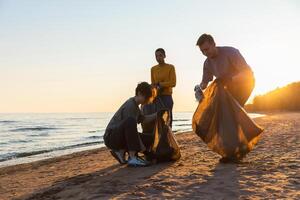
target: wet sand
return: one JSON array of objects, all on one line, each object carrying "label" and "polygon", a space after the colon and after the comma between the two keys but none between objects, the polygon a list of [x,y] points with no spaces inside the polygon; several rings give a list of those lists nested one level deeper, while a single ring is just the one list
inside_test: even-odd
[{"label": "wet sand", "polygon": [[103,199],[113,198],[118,199],[220,199],[300,199],[300,113],[275,113],[254,120],[265,129],[257,145],[240,164],[222,164],[218,162],[220,156],[208,149],[198,136],[190,132],[175,135],[181,147],[182,157],[179,161],[172,163],[163,163],[144,168],[129,168],[125,166],[120,166],[110,155],[106,148],[91,150],[60,157],[32,163],[0,168],[0,200],[13,199]]}]

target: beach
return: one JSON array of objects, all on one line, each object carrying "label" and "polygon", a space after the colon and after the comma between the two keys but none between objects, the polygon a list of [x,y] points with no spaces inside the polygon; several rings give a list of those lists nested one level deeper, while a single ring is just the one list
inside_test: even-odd
[{"label": "beach", "polygon": [[106,199],[110,198],[119,199],[249,199],[300,199],[300,113],[269,113],[265,116],[254,120],[265,129],[256,147],[239,164],[225,164],[219,163],[220,156],[210,150],[198,136],[191,132],[179,133],[176,137],[181,148],[182,158],[176,162],[162,163],[143,168],[131,168],[119,165],[111,156],[106,147],[84,151],[40,161],[0,168],[0,200],[15,199],[90,199]]}]

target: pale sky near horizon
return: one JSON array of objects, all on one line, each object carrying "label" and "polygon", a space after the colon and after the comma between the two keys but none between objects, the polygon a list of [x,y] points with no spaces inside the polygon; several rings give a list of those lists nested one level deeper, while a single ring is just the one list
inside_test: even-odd
[{"label": "pale sky near horizon", "polygon": [[194,99],[193,87],[201,81],[202,73],[202,65],[205,59],[195,44],[199,36],[203,33],[209,33],[213,35],[218,46],[232,46],[238,48],[254,71],[256,78],[256,87],[251,98],[255,96],[292,82],[299,81],[300,63],[298,54],[300,46],[300,2],[295,0],[285,1],[276,0],[230,1],[169,0],[161,1],[131,0],[125,1],[109,0],[105,1],[37,0],[0,0],[0,90],[1,94],[0,107],[0,112],[104,112],[115,111],[128,97],[133,96],[136,84],[141,81],[150,81],[150,67],[155,65],[154,50],[159,47],[163,47],[167,54],[167,62],[175,65],[177,76],[177,85],[174,91],[174,111],[194,111],[197,105]]}]

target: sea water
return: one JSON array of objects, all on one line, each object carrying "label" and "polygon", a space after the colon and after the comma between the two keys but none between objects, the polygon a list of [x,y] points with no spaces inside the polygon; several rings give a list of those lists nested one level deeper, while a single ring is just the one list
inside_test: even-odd
[{"label": "sea water", "polygon": [[[80,151],[97,148],[104,146],[103,140],[103,136],[106,127],[113,114],[114,113],[106,113],[62,113],[34,114],[30,113],[14,114],[0,114],[0,167],[30,162],[47,158],[50,158],[75,152]],[[174,112],[173,127],[173,132],[178,133],[192,130],[191,121],[193,113],[191,112]],[[250,116],[257,117],[257,114],[250,114]],[[140,131],[142,129],[138,127]]]}]

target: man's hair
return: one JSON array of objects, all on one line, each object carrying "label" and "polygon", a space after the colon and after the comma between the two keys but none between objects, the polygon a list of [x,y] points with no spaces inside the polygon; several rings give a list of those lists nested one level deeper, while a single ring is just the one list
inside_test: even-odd
[{"label": "man's hair", "polygon": [[138,84],[135,91],[135,94],[138,95],[138,93],[139,93],[147,99],[150,99],[152,96],[152,87],[149,83],[145,82],[142,82]]},{"label": "man's hair", "polygon": [[205,43],[206,41],[210,43],[215,43],[214,39],[211,35],[204,33],[206,34],[202,34],[199,38],[196,44],[198,46],[199,46]]},{"label": "man's hair", "polygon": [[158,48],[157,50],[156,48],[155,54],[157,52],[161,52],[165,57],[166,55],[165,50],[162,48]]}]

